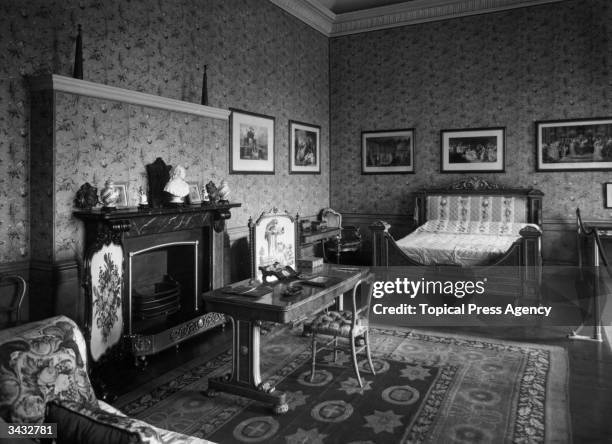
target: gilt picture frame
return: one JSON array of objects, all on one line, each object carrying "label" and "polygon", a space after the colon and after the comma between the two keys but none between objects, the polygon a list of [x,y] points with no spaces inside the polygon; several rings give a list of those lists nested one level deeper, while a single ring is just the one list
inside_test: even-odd
[{"label": "gilt picture frame", "polygon": [[535,122],[536,140],[536,171],[541,172],[564,171],[583,171],[612,170],[612,118],[587,118],[585,119],[559,120],[539,121]]},{"label": "gilt picture frame", "polygon": [[275,174],[275,117],[231,108],[229,128],[230,136],[230,166],[229,170],[230,174]]},{"label": "gilt picture frame", "polygon": [[320,126],[292,120],[289,120],[289,174],[320,174],[321,170],[321,149],[320,138],[321,128]]},{"label": "gilt picture frame", "polygon": [[440,131],[440,173],[461,173],[465,172],[488,173],[505,172],[505,127],[491,127],[489,128],[445,129]]},{"label": "gilt picture frame", "polygon": [[361,174],[411,174],[415,172],[415,131],[413,127],[408,129],[381,130],[373,131],[363,131],[361,134]]}]

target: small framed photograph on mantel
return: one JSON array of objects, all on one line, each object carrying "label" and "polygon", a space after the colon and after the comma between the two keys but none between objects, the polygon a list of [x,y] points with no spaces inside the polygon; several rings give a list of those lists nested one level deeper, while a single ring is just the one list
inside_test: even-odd
[{"label": "small framed photograph on mantel", "polygon": [[362,174],[409,174],[415,172],[414,146],[415,129],[400,129],[396,130],[362,131],[361,135],[362,149]]},{"label": "small framed photograph on mantel", "polygon": [[114,182],[114,189],[118,191],[118,196],[117,200],[115,204],[117,208],[125,208],[129,206],[128,197],[128,191],[127,193],[128,183],[126,182]]},{"label": "small framed photograph on mantel", "polygon": [[442,130],[440,134],[441,152],[441,159],[440,172],[445,173],[453,173],[470,172],[485,173],[504,172],[505,166],[505,127],[483,128]]},{"label": "small framed photograph on mantel", "polygon": [[320,126],[308,124],[291,120],[289,122],[289,174],[320,174],[321,170]]},{"label": "small framed photograph on mantel", "polygon": [[273,117],[230,108],[231,112],[230,119],[230,174],[275,174],[274,158],[275,134],[275,118]]}]

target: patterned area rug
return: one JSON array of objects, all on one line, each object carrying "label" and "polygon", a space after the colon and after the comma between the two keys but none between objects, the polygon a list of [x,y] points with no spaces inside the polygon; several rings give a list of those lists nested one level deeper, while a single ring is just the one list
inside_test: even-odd
[{"label": "patterned area rug", "polygon": [[425,332],[371,329],[376,375],[370,373],[364,359],[360,363],[364,387],[360,388],[354,376],[349,354],[340,353],[337,363],[332,363],[332,353],[321,352],[318,356],[317,373],[313,383],[309,378],[310,340],[290,331],[280,330],[264,337],[262,349],[263,370],[277,388],[287,392],[290,408],[286,415],[276,416],[265,405],[225,393],[209,399],[203,394],[209,377],[226,373],[231,365],[231,353],[224,352],[208,362],[198,359],[120,398],[116,405],[126,413],[161,427],[223,443],[322,443],[326,442],[349,443],[444,443],[569,442],[568,359],[562,348],[461,336],[451,336]]}]

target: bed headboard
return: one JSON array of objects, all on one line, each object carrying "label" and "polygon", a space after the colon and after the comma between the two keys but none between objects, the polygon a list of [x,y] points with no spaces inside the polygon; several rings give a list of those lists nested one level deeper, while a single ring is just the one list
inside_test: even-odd
[{"label": "bed headboard", "polygon": [[532,223],[541,226],[542,220],[542,203],[543,193],[539,190],[531,188],[510,188],[475,177],[471,177],[444,187],[423,189],[416,192],[414,219],[418,227],[428,220],[433,219],[481,221],[485,220],[499,222],[515,222]]}]

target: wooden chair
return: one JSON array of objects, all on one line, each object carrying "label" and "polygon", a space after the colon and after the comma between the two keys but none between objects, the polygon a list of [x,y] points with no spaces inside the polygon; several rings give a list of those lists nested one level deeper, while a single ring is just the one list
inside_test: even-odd
[{"label": "wooden chair", "polygon": [[17,283],[17,288],[14,296],[9,306],[0,308],[0,313],[6,314],[7,319],[4,327],[8,327],[21,324],[21,310],[27,287],[26,281],[20,275],[0,275],[0,281],[5,280],[11,280]]},{"label": "wooden chair", "polygon": [[337,263],[340,263],[340,259],[342,254],[358,252],[361,248],[362,242],[362,237],[358,227],[350,225],[344,226],[342,224],[342,215],[331,208],[325,208],[321,213],[321,221],[328,227],[337,227],[341,228],[341,234],[339,239],[333,240],[326,243],[324,247],[326,255],[324,256],[329,257],[330,254],[335,257]]},{"label": "wooden chair", "polygon": [[[338,345],[338,338],[344,338],[349,340],[351,348],[353,366],[360,386],[363,387],[358,367],[357,354],[365,349],[368,361],[372,374],[375,374],[370,352],[369,341],[369,316],[373,282],[373,275],[358,281],[352,292],[352,306],[350,311],[328,311],[321,314],[305,327],[305,332],[312,334],[312,371],[310,380],[314,381],[317,349],[317,339],[319,335],[332,336],[332,339],[322,345],[319,349],[332,349],[334,353],[334,363],[337,359]],[[362,301],[365,295],[365,302],[358,308],[357,299],[357,293],[360,288]],[[361,346],[360,338],[364,338]]]}]

